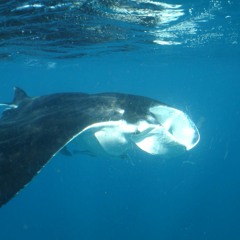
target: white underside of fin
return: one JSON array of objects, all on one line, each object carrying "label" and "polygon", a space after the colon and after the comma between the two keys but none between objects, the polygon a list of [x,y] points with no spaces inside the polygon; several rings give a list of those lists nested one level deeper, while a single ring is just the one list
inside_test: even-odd
[{"label": "white underside of fin", "polygon": [[124,121],[120,120],[121,121],[113,121],[98,123],[91,125],[84,129],[75,137],[72,140],[68,145],[68,150],[81,153],[86,153],[92,155],[99,156],[105,156],[107,155],[113,157],[120,157],[124,155],[129,149],[131,145],[131,141],[130,137],[131,133],[135,131],[135,125],[128,124]]}]

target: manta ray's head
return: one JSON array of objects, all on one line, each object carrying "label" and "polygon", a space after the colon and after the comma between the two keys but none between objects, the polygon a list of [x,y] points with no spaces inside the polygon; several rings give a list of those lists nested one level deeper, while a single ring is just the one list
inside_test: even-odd
[{"label": "manta ray's head", "polygon": [[149,108],[149,112],[145,119],[139,119],[136,125],[137,131],[132,135],[132,139],[139,148],[144,151],[150,154],[155,155],[174,155],[193,148],[200,140],[200,136],[197,128],[190,118],[183,112],[177,109],[164,105],[157,105]]},{"label": "manta ray's head", "polygon": [[136,108],[126,109],[121,109],[122,118],[116,121],[106,121],[94,124],[89,126],[79,133],[74,142],[76,143],[74,149],[81,149],[80,152],[90,153],[93,155],[106,155],[116,157],[126,156],[136,149],[136,148],[151,155],[161,155],[166,157],[176,155],[193,148],[198,143],[200,136],[198,131],[195,125],[187,115],[181,111],[171,107],[161,104],[156,104],[153,106],[140,106]]}]

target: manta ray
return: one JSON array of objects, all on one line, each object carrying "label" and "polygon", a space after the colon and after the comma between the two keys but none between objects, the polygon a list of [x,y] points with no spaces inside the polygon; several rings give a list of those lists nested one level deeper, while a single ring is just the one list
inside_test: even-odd
[{"label": "manta ray", "polygon": [[29,97],[24,90],[16,87],[13,102],[0,104],[5,108],[0,119],[0,206],[6,203],[16,195],[42,168],[45,164],[59,152],[70,155],[76,152],[85,153],[96,156],[105,156],[122,158],[135,149],[139,150],[151,155],[156,155],[160,157],[177,154],[190,150],[199,142],[200,137],[198,129],[188,115],[181,111],[156,100],[146,97],[120,93],[101,93],[95,94],[77,93],[57,93],[43,96]]}]

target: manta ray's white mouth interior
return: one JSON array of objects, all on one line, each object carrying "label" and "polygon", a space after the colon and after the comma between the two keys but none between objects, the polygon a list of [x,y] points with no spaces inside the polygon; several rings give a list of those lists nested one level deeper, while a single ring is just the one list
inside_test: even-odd
[{"label": "manta ray's white mouth interior", "polygon": [[180,144],[184,145],[188,151],[189,150],[192,149],[199,141],[200,140],[200,136],[198,130],[195,125],[189,117],[183,112],[179,110],[166,106],[160,106],[162,105],[150,108],[150,112],[154,114],[159,122],[163,127],[171,135],[174,140]]},{"label": "manta ray's white mouth interior", "polygon": [[148,153],[155,155],[171,155],[177,152],[181,152],[185,150],[189,150],[193,148],[199,141],[200,137],[199,133],[195,125],[187,115],[181,111],[167,106],[160,105],[150,108],[149,110],[154,116],[158,123],[156,124],[149,124],[146,122],[141,122],[139,125],[140,134],[133,139],[139,148]]}]

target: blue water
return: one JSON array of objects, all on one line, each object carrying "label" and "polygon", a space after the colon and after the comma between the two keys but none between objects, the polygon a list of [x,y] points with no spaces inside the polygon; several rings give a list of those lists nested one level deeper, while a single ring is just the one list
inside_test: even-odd
[{"label": "blue water", "polygon": [[239,79],[240,71],[240,20],[239,16],[240,6],[238,0],[221,1],[213,0],[165,2],[172,5],[162,5],[157,1],[65,1],[57,3],[53,1],[32,1],[21,4],[14,1],[0,4],[1,17],[0,62],[0,102],[8,102],[12,100],[14,86],[22,87],[31,97],[56,92],[123,92],[147,96],[167,103],[188,113],[199,128],[201,140],[195,148],[184,155],[166,160],[148,157],[130,160],[97,158],[84,155],[69,157],[58,154],[44,168],[17,196],[0,209],[0,240],[25,239],[75,240],[79,239],[90,240],[126,239],[151,240],[159,239],[166,240],[240,240],[240,165],[239,161],[240,85]]}]

